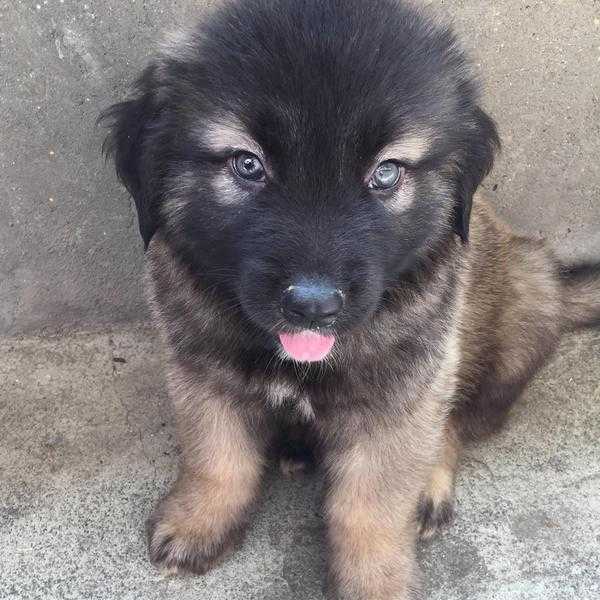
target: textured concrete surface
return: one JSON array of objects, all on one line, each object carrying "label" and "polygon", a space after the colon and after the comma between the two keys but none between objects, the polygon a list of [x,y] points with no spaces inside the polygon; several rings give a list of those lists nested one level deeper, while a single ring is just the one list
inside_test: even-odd
[{"label": "textured concrete surface", "polygon": [[201,11],[208,2],[145,0],[80,1],[76,0],[0,0],[0,197],[0,334],[39,330],[57,331],[71,326],[139,320],[147,315],[138,283],[142,252],[133,210],[126,192],[118,185],[111,167],[105,164],[100,149],[104,133],[94,125],[101,110],[124,95],[127,84],[147,60],[159,32],[176,27]]},{"label": "textured concrete surface", "polygon": [[[271,474],[245,544],[229,561],[206,577],[164,579],[149,566],[145,556],[144,519],[173,477],[177,456],[154,333],[140,329],[111,334],[87,334],[41,339],[32,337],[0,343],[0,600],[167,600],[323,600],[323,527],[318,504],[320,481],[315,475],[289,483]],[[420,550],[430,600],[594,600],[600,597],[600,393],[597,375],[600,362],[600,333],[566,338],[556,359],[531,386],[504,433],[466,454],[458,485],[458,518],[452,529]]]},{"label": "textured concrete surface", "polygon": [[[63,330],[69,327],[141,320],[146,315],[139,288],[141,249],[129,200],[100,156],[101,133],[93,127],[99,110],[123,96],[127,85],[147,59],[159,33],[191,21],[210,3],[205,0],[87,0],[0,0],[0,197],[0,334]],[[506,149],[486,186],[502,213],[519,227],[537,235],[546,235],[564,256],[600,256],[600,41],[600,6],[596,0],[561,1],[529,0],[427,0],[456,22],[486,84],[486,104],[498,121]]]}]

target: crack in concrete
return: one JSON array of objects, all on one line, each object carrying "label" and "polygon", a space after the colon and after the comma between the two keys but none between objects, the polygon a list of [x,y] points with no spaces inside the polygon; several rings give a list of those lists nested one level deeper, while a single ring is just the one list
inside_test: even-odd
[{"label": "crack in concrete", "polygon": [[[154,481],[156,481],[158,477],[155,461],[151,458],[151,454],[147,450],[143,438],[142,429],[135,427],[131,423],[130,414],[130,410],[129,408],[121,396],[117,394],[118,401],[122,407],[125,414],[125,420],[130,433],[138,438],[141,452],[148,463],[152,468],[154,476]],[[119,376],[117,365],[118,361],[114,359],[122,357],[116,357],[114,351],[114,342],[110,336],[108,339],[108,343],[110,351],[110,359],[112,367],[112,375],[114,379]]]}]

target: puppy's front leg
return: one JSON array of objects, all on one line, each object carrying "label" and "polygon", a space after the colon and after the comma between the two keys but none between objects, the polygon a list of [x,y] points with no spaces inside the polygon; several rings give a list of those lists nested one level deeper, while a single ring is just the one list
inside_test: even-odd
[{"label": "puppy's front leg", "polygon": [[415,516],[419,495],[423,488],[436,446],[436,438],[429,440],[414,434],[423,432],[409,431],[410,426],[383,426],[352,435],[353,441],[330,450],[326,458],[328,487],[325,506],[330,550],[330,581],[334,591],[334,598],[342,600],[414,600],[419,597],[419,573],[415,557],[416,524]]},{"label": "puppy's front leg", "polygon": [[252,434],[242,408],[218,386],[176,364],[171,370],[169,378],[170,393],[176,416],[178,440],[182,450],[182,461],[178,478],[170,493],[166,496],[148,522],[149,553],[153,564],[168,572],[184,571],[202,574],[220,561],[234,546],[241,536],[248,510],[257,494],[263,465],[262,443],[259,436]]}]

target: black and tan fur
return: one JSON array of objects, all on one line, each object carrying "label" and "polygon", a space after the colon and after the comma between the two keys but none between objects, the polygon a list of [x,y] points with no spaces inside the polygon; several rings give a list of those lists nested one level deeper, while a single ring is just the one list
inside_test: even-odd
[{"label": "black and tan fur", "polygon": [[[562,333],[600,323],[600,279],[597,267],[563,267],[543,243],[513,234],[475,192],[491,165],[498,140],[494,124],[480,108],[466,61],[449,30],[406,3],[389,1],[248,0],[228,3],[197,30],[172,42],[143,74],[134,97],[108,111],[114,126],[109,143],[120,175],[134,197],[147,250],[147,282],[153,315],[169,350],[168,381],[182,454],[179,478],[148,523],[150,560],[165,570],[204,573],[225,557],[240,539],[271,453],[282,449],[285,469],[293,472],[308,452],[314,452],[325,475],[324,513],[328,529],[330,596],[346,600],[408,600],[421,597],[414,545],[418,536],[428,537],[451,519],[454,479],[462,445],[498,430],[523,388],[557,346]],[[332,329],[337,339],[331,355],[319,363],[296,363],[281,356],[276,332],[287,327],[277,309],[278,293],[302,269],[327,273],[346,294],[346,308]],[[390,153],[408,166],[403,186],[386,195],[366,189],[363,177]],[[268,178],[258,187],[240,183],[228,168],[231,152],[249,150],[264,161]]]}]

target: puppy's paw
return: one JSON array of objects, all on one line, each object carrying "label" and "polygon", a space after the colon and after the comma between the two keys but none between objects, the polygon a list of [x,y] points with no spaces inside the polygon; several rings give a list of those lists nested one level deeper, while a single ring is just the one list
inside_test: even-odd
[{"label": "puppy's paw", "polygon": [[431,538],[452,521],[454,516],[454,472],[443,465],[437,465],[432,473],[427,487],[421,496],[417,510],[417,519],[418,531],[421,538],[426,540]]},{"label": "puppy's paw", "polygon": [[452,498],[442,500],[433,498],[424,493],[419,502],[417,513],[417,521],[419,536],[424,540],[428,540],[435,536],[439,531],[451,523],[454,517],[454,507]]},{"label": "puppy's paw", "polygon": [[304,474],[312,469],[314,465],[314,456],[311,450],[307,445],[299,443],[291,443],[289,442],[282,445],[279,451],[279,465],[281,473],[287,478],[294,479]]},{"label": "puppy's paw", "polygon": [[200,575],[204,574],[222,562],[234,549],[241,539],[241,530],[230,531],[226,534],[217,535],[208,533],[201,523],[195,524],[192,520],[184,519],[177,519],[177,514],[171,514],[160,507],[147,522],[147,530],[149,557],[153,565],[166,575],[184,574],[186,573]]},{"label": "puppy's paw", "polygon": [[295,479],[306,473],[310,466],[310,461],[300,459],[293,457],[280,456],[279,465],[281,473],[288,479]]}]

